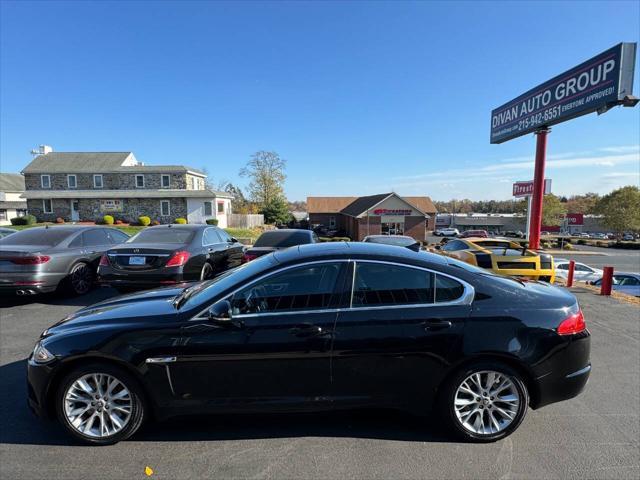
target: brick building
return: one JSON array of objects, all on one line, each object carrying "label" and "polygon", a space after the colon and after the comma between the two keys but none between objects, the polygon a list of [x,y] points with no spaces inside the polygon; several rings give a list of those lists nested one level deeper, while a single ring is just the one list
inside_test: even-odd
[{"label": "brick building", "polygon": [[36,216],[39,221],[54,221],[59,217],[67,221],[97,221],[107,214],[127,222],[136,222],[139,216],[147,216],[162,223],[170,223],[181,217],[187,219],[189,223],[203,223],[208,219],[217,218],[221,227],[227,227],[227,215],[231,213],[231,195],[207,189],[205,183],[206,175],[201,171],[181,165],[146,165],[137,161],[132,152],[54,152],[49,146],[41,146],[40,153],[23,170],[25,189],[23,196],[26,200],[29,213]]},{"label": "brick building", "polygon": [[401,197],[394,192],[361,197],[307,197],[307,207],[310,225],[314,227],[322,226],[330,230],[342,231],[353,240],[362,240],[365,236],[382,234],[393,235],[407,235],[419,241],[425,241],[427,231],[435,229],[436,208],[429,197]]}]

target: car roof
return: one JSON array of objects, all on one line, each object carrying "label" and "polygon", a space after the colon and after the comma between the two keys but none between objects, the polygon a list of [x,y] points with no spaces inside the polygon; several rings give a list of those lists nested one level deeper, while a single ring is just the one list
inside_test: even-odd
[{"label": "car roof", "polygon": [[436,254],[422,251],[418,252],[399,246],[395,246],[377,243],[353,242],[323,242],[325,243],[307,244],[288,248],[274,253],[275,259],[280,263],[302,262],[308,260],[317,260],[330,258],[341,259],[374,259],[384,261],[397,261],[403,263],[413,263],[447,265],[446,257]]},{"label": "car roof", "polygon": [[368,235],[364,238],[405,238],[409,239],[414,240],[413,238],[405,235]]},{"label": "car roof", "polygon": [[160,229],[165,228],[190,229],[213,228],[219,228],[213,225],[203,224],[165,224],[163,225],[158,225],[147,227],[147,229]]},{"label": "car roof", "polygon": [[70,231],[78,231],[91,229],[96,228],[110,228],[102,225],[46,225],[48,226],[43,226],[33,227],[28,229],[24,229],[21,231],[30,230],[37,230],[52,229]]},{"label": "car roof", "polygon": [[267,230],[262,233],[265,234],[277,232],[282,232],[289,233],[300,232],[313,233],[312,230],[302,229],[275,229],[271,230]]}]

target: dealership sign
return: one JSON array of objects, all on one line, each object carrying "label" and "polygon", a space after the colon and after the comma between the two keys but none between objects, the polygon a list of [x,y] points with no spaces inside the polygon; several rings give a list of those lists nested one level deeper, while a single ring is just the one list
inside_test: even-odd
[{"label": "dealership sign", "polygon": [[493,144],[501,143],[525,134],[583,115],[596,111],[605,111],[612,106],[620,103],[627,97],[631,96],[635,63],[636,43],[621,43],[604,52],[527,92],[513,100],[492,111],[490,141]]},{"label": "dealership sign", "polygon": [[[513,184],[513,196],[517,198],[527,197],[533,195],[534,185],[533,179],[530,181],[525,181],[517,182]],[[551,179],[545,179],[544,184],[544,194],[548,194],[551,193]]]},{"label": "dealership sign", "polygon": [[413,212],[413,210],[409,209],[377,209],[372,211],[376,215],[389,215],[410,216]]},{"label": "dealership sign", "polygon": [[566,214],[566,219],[569,226],[582,226],[584,223],[584,215],[581,213],[570,213]]},{"label": "dealership sign", "polygon": [[100,200],[100,212],[121,212],[123,208],[122,200],[118,199],[108,199],[104,200]]}]

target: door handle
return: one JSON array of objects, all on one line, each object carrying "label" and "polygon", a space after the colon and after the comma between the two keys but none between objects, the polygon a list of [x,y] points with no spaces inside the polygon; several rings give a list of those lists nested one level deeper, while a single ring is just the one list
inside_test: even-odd
[{"label": "door handle", "polygon": [[446,329],[452,327],[452,322],[447,320],[439,319],[432,319],[426,320],[423,324],[423,328],[427,331],[433,331]]},{"label": "door handle", "polygon": [[294,327],[289,330],[289,333],[297,337],[305,338],[306,337],[312,337],[324,335],[325,333],[322,327],[310,324],[305,324]]}]

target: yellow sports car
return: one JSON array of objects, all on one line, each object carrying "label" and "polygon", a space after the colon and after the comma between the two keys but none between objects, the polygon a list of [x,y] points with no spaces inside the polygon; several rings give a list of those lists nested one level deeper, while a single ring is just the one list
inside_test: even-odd
[{"label": "yellow sports car", "polygon": [[553,258],[550,254],[539,253],[523,248],[519,243],[504,239],[488,238],[469,238],[465,239],[452,239],[435,251],[482,268],[490,269],[496,273],[513,276],[526,277],[553,283],[555,279]]}]

